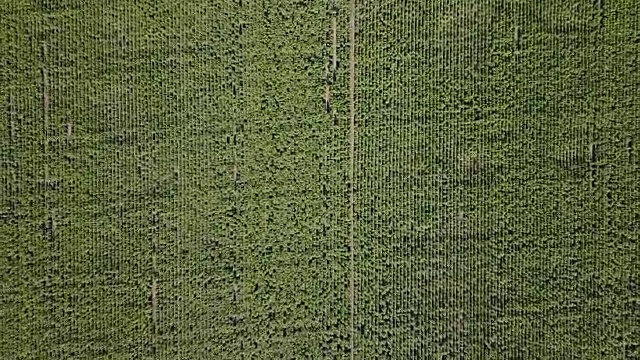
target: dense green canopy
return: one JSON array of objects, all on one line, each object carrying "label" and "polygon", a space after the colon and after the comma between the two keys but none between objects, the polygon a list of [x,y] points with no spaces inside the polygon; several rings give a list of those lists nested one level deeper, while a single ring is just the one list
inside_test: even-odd
[{"label": "dense green canopy", "polygon": [[192,359],[287,358],[634,359],[640,356],[640,75],[640,25],[637,0],[390,0],[182,0],[164,1],[0,0],[0,152],[0,359]]}]

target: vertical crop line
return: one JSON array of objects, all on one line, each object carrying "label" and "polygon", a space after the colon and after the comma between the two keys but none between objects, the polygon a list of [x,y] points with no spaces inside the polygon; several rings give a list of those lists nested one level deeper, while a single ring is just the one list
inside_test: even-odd
[{"label": "vertical crop line", "polygon": [[48,136],[50,100],[49,87],[49,75],[47,67],[48,61],[46,44],[42,44],[42,66],[41,70],[42,80],[42,97],[43,119],[43,127],[44,139],[42,144],[43,146],[43,152],[45,160],[44,163],[44,178],[42,182],[42,193],[44,201],[44,207],[48,210],[46,186],[48,179],[48,144],[49,140]]},{"label": "vertical crop line", "polygon": [[17,144],[16,143],[16,134],[17,120],[16,122],[17,113],[13,94],[11,93],[8,100],[8,105],[10,122],[9,127],[9,145],[11,157],[11,162],[7,162],[8,173],[11,177],[8,190],[9,204],[9,210],[14,218],[17,214],[17,204],[18,200],[16,195],[17,189],[17,176],[18,158],[16,155]]},{"label": "vertical crop line", "polygon": [[355,180],[354,172],[355,162],[355,118],[356,116],[355,103],[355,22],[356,0],[350,0],[350,24],[349,28],[350,44],[350,50],[349,61],[350,65],[349,74],[349,104],[350,120],[349,143],[349,156],[350,160],[349,175],[349,218],[350,228],[349,232],[350,254],[350,328],[350,339],[351,359],[353,360],[355,351],[354,344],[354,328],[355,306],[355,282],[354,229],[354,210],[355,198],[354,194]]}]

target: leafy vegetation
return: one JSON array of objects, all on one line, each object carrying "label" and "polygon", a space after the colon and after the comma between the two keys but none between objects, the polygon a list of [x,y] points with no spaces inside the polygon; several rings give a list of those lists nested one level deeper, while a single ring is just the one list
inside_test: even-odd
[{"label": "leafy vegetation", "polygon": [[639,337],[637,224],[639,220],[637,145],[639,130],[639,104],[632,89],[638,89],[636,5],[628,1],[570,2],[550,1],[359,2],[359,137],[358,141],[359,257],[358,339],[356,349],[359,358],[637,358]]},{"label": "leafy vegetation", "polygon": [[[640,233],[639,150],[638,6],[634,0],[564,2],[559,0],[356,1],[354,13],[348,0],[108,1],[0,0],[0,101],[4,101],[0,130],[0,359],[135,358],[197,359],[202,358],[638,358],[640,349],[640,281],[638,247]],[[355,77],[355,128],[351,127],[350,79]],[[355,35],[355,73],[350,73],[350,35]],[[350,131],[355,130],[355,152],[351,152]]]}]

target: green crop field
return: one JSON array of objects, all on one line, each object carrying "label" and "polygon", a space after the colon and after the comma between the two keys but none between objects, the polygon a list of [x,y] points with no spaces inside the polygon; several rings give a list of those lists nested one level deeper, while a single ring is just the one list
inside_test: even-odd
[{"label": "green crop field", "polygon": [[639,359],[640,353],[640,5],[637,0],[169,0],[0,0],[0,359]]}]

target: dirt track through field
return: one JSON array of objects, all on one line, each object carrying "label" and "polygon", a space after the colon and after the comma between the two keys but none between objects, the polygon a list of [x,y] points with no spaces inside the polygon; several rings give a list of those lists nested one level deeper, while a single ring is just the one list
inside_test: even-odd
[{"label": "dirt track through field", "polygon": [[331,69],[334,74],[337,70],[337,20],[336,15],[338,14],[335,14],[332,18],[332,69]]},{"label": "dirt track through field", "polygon": [[157,291],[157,280],[154,279],[152,284],[151,291],[151,295],[152,315],[152,319],[153,325],[154,335],[158,335],[157,313],[158,304]]},{"label": "dirt track through field", "polygon": [[350,0],[350,23],[349,27],[350,37],[350,57],[349,62],[350,64],[349,77],[350,128],[349,137],[350,175],[349,173],[350,185],[350,207],[349,211],[350,227],[350,287],[351,309],[351,332],[350,339],[351,359],[354,359],[354,339],[355,295],[354,242],[354,210],[355,198],[354,196],[355,178],[354,174],[355,160],[355,101],[355,15],[356,7],[355,0]]}]

